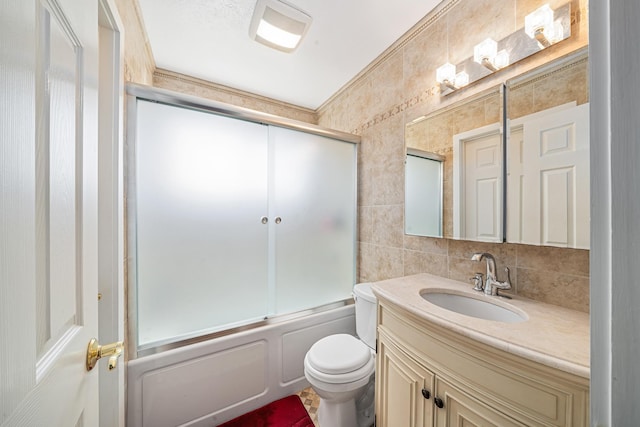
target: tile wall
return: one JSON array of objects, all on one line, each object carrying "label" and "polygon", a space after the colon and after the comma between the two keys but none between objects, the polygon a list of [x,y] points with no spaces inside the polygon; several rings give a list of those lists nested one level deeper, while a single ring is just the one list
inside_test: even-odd
[{"label": "tile wall", "polygon": [[[465,281],[476,271],[483,271],[482,266],[469,260],[472,254],[479,251],[491,252],[496,257],[502,281],[502,267],[509,266],[515,291],[523,296],[587,312],[589,308],[589,251],[583,250],[542,247],[514,244],[493,244],[403,235],[404,192],[404,145],[405,125],[414,119],[491,88],[512,78],[588,45],[587,0],[572,0],[572,37],[564,41],[451,95],[441,97],[435,78],[435,69],[446,62],[457,63],[473,54],[473,46],[489,36],[498,39],[523,26],[524,16],[546,2],[538,0],[512,0],[496,2],[489,0],[454,0],[444,2],[318,110],[319,125],[362,135],[359,150],[359,281],[373,281],[423,272]],[[553,0],[550,7],[555,8],[567,2]],[[570,82],[559,82],[558,91]],[[588,100],[588,84],[582,83]],[[547,101],[538,99],[540,105]]]}]

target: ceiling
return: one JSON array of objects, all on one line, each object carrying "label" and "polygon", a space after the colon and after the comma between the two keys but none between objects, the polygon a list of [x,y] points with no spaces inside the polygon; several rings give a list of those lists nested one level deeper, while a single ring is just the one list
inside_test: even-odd
[{"label": "ceiling", "polygon": [[287,0],[291,4],[304,11],[313,18],[309,31],[295,52],[284,53],[251,40],[248,35],[251,18],[256,0],[139,0],[144,22],[157,67],[207,80],[216,83],[315,110],[368,65],[437,5],[441,0]]}]

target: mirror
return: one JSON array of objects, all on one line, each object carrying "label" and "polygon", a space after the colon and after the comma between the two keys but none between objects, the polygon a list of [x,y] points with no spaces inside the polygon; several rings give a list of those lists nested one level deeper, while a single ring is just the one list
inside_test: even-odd
[{"label": "mirror", "polygon": [[589,96],[587,51],[583,50],[558,60],[506,82],[507,140],[507,166],[506,170],[507,190],[507,242],[525,244],[589,249]]},{"label": "mirror", "polygon": [[[410,234],[457,239],[499,242],[503,242],[503,135],[502,131],[503,103],[503,86],[500,85],[408,123],[405,130],[405,143],[409,160],[411,151],[440,155],[442,165],[441,232],[437,234],[432,231],[420,232],[415,227],[409,233],[410,222],[405,218],[405,233]],[[436,207],[438,196],[428,196],[428,188],[434,188],[436,178],[427,179],[423,176],[414,178],[415,174],[411,170],[409,161],[405,173],[406,189],[410,189],[413,194],[405,193],[405,212],[420,212],[420,205],[429,204]],[[416,191],[415,187],[423,187],[421,191]],[[427,196],[433,200],[424,200]]]},{"label": "mirror", "polygon": [[[405,194],[405,217],[410,218],[408,212],[420,212],[419,207],[429,197],[432,208],[441,203],[441,233],[435,232],[433,227],[427,231],[410,225],[415,219],[405,219],[405,232],[409,234],[479,241],[516,243],[584,249],[589,249],[589,111],[588,52],[585,48],[507,81],[504,91],[502,85],[460,101],[426,116],[420,117],[407,124],[405,134],[407,154],[414,150],[442,156],[442,198],[427,193]],[[414,173],[406,170],[406,188],[415,193],[413,186],[434,187],[438,178],[414,178]],[[507,120],[503,123],[503,110]]]}]

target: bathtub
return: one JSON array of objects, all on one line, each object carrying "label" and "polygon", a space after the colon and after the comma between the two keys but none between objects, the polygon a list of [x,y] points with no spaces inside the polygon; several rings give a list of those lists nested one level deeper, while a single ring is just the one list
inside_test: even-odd
[{"label": "bathtub", "polygon": [[294,393],[308,386],[304,373],[303,361],[306,353],[313,343],[324,336],[337,333],[355,334],[354,304],[349,305],[264,326],[138,358],[127,362],[127,427],[215,426],[280,398]]}]

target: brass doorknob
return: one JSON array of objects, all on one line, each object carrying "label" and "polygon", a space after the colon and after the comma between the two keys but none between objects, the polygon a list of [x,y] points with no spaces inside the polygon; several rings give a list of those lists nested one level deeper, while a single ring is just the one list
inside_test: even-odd
[{"label": "brass doorknob", "polygon": [[124,349],[124,345],[122,341],[117,342],[105,345],[100,345],[96,338],[92,338],[88,344],[86,360],[86,367],[87,371],[92,370],[98,360],[104,357],[109,357],[108,362],[108,369],[112,370],[116,368],[117,360],[122,354]]}]

